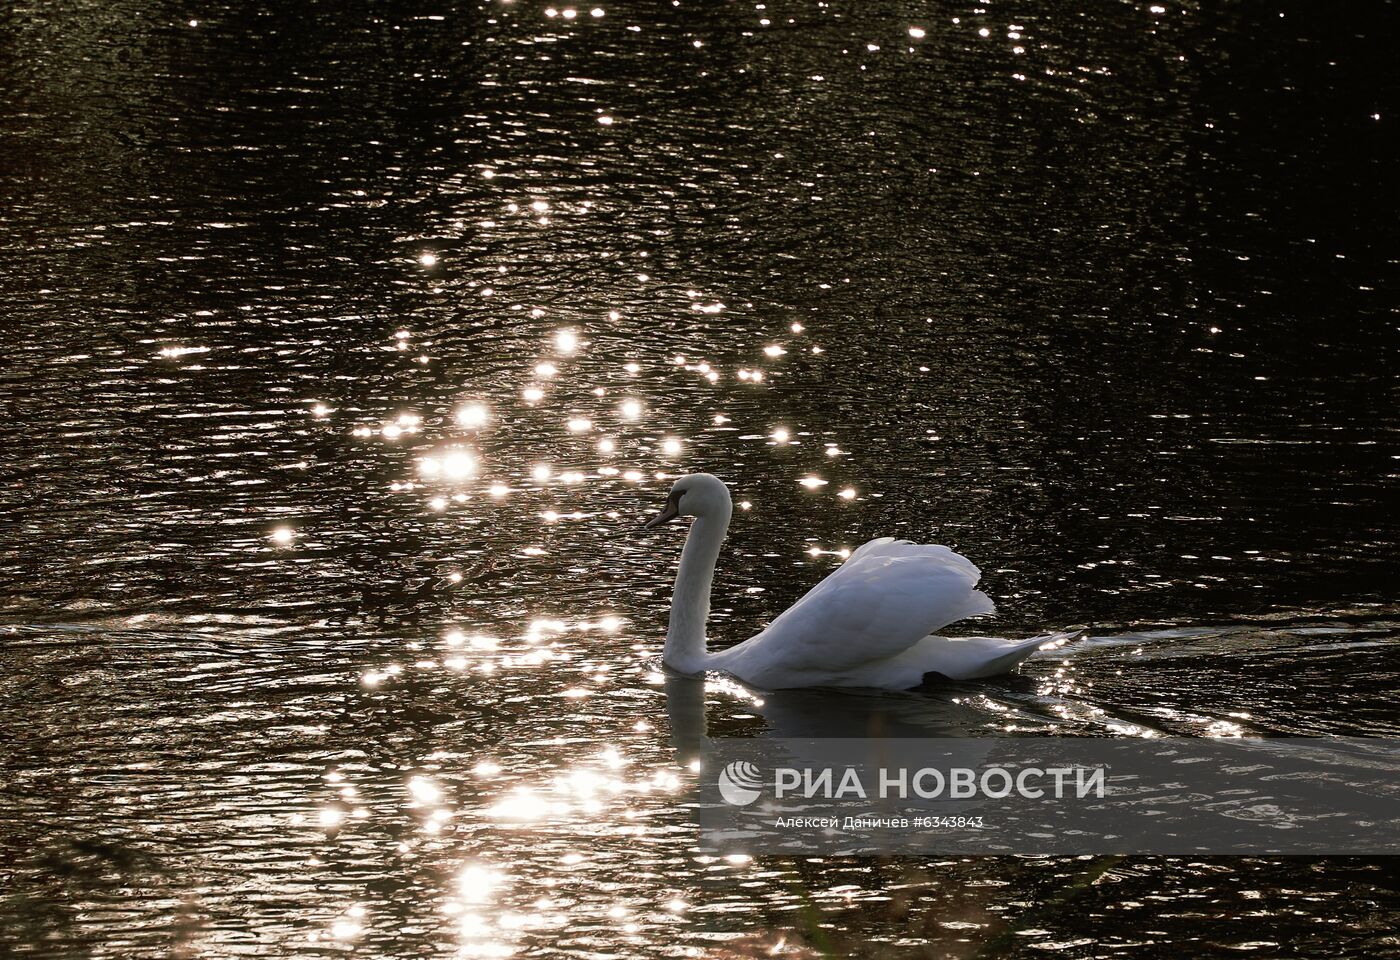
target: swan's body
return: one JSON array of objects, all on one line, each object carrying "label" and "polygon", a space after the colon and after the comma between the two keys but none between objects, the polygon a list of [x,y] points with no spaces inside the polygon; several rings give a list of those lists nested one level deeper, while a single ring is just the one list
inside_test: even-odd
[{"label": "swan's body", "polygon": [[929,672],[955,679],[978,679],[1008,672],[1042,646],[1066,635],[1048,635],[1017,641],[991,637],[943,638],[933,632],[964,618],[995,613],[993,602],[976,588],[981,572],[968,560],[944,546],[915,544],[890,538],[875,539],[856,550],[846,562],[751,639],[718,653],[708,652],[705,630],[714,570],[732,512],[731,499],[725,484],[709,474],[693,474],[676,481],[665,509],[649,526],[686,514],[694,516],[677,575],[662,662],[688,675],[711,670],[724,671],[760,689],[830,686],[906,689],[918,686]]}]

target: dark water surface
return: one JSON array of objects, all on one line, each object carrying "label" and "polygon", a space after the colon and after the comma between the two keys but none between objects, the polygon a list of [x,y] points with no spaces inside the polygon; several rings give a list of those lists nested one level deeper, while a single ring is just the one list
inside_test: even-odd
[{"label": "dark water surface", "polygon": [[679,471],[712,470],[745,502],[720,565],[712,637],[742,640],[872,535],[952,544],[980,564],[1007,636],[1087,624],[1092,636],[1001,680],[885,697],[806,695],[757,708],[720,683],[704,693],[711,732],[754,736],[813,717],[847,732],[1304,735],[1400,733],[1400,607],[1395,601],[1396,386],[1396,5],[796,2],[548,5],[533,0],[205,4],[22,0],[0,16],[0,295],[6,341],[0,417],[0,954],[97,957],[743,956],[823,951],[868,956],[1398,956],[1396,871],[1383,862],[1222,859],[717,860],[697,854],[672,743],[682,722],[655,669],[680,532],[636,530]]}]

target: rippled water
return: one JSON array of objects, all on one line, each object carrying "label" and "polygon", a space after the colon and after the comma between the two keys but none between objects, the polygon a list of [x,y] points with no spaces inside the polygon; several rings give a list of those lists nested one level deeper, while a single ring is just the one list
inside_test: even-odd
[{"label": "rippled water", "polygon": [[[0,369],[0,651],[5,777],[0,796],[0,950],[41,956],[430,955],[749,956],[768,952],[948,956],[1397,955],[1395,869],[1384,862],[1239,859],[716,860],[697,854],[675,752],[706,721],[711,734],[1396,734],[1400,615],[1394,596],[1396,435],[1394,376],[1393,3],[1348,18],[1323,6],[843,3],[541,5],[533,2],[187,6],[68,0],[21,4],[4,18],[0,163],[6,363]],[[1008,636],[1084,624],[1091,636],[1002,680],[893,695],[778,694],[759,707],[725,684],[665,683],[655,668],[679,534],[636,529],[680,470],[717,472],[744,502],[720,565],[712,637],[742,640],[872,535],[949,543],[979,562]]]}]

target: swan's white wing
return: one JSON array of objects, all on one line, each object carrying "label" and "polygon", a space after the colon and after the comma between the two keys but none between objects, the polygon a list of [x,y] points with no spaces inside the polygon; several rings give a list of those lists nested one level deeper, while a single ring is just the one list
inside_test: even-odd
[{"label": "swan's white wing", "polygon": [[898,655],[941,627],[966,617],[994,612],[994,604],[975,587],[981,573],[975,565],[945,546],[916,544],[884,538],[864,544],[840,567],[753,638],[730,651],[733,669],[742,676],[777,678],[794,681],[805,675],[846,671],[859,664]]}]

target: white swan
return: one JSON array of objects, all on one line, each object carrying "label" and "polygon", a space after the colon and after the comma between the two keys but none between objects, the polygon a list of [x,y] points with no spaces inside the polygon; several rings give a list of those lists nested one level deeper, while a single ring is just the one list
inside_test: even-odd
[{"label": "white swan", "polygon": [[946,547],[882,538],[870,541],[757,635],[722,652],[708,653],[705,631],[715,566],[733,509],[726,484],[710,474],[696,473],[675,481],[663,510],[645,525],[648,529],[685,515],[695,517],[684,547],[676,580],[663,656],[664,665],[685,674],[722,670],[759,689],[832,686],[908,689],[919,685],[929,672],[955,679],[976,679],[1006,673],[1045,644],[1068,639],[1071,634],[1052,634],[1016,641],[991,637],[945,638],[930,634],[955,621],[996,611],[991,600],[975,588],[981,573],[970,561]]}]

